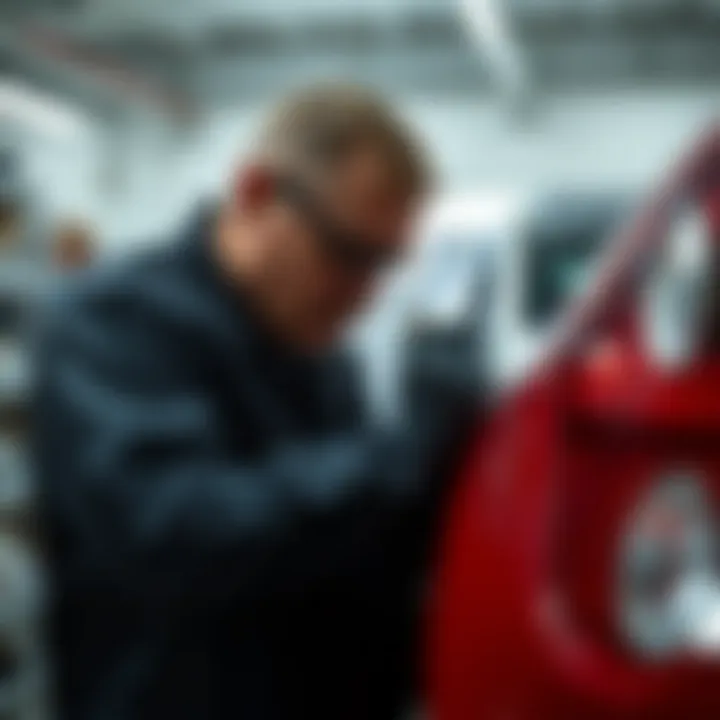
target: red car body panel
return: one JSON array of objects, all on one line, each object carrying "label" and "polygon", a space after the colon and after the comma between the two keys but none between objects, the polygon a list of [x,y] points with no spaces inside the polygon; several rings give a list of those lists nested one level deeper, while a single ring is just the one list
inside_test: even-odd
[{"label": "red car body panel", "polygon": [[619,545],[630,510],[658,474],[673,468],[691,469],[708,479],[710,493],[720,506],[720,348],[708,348],[691,366],[671,375],[655,368],[645,353],[637,327],[637,287],[679,203],[691,200],[704,210],[716,241],[720,240],[720,130],[713,129],[675,172],[612,248],[594,289],[571,311],[545,360],[478,429],[467,452],[445,521],[434,595],[428,619],[428,707],[432,720],[589,720],[611,718],[703,719],[720,716],[720,658],[675,657],[672,661],[646,663],[623,648],[614,614]]}]

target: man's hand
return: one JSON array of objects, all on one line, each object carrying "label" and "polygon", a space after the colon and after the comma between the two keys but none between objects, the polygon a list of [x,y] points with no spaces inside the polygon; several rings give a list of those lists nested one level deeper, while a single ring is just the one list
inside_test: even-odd
[{"label": "man's hand", "polygon": [[404,407],[408,421],[421,424],[446,437],[451,437],[456,428],[478,412],[484,404],[487,386],[484,351],[489,303],[489,279],[486,274],[475,273],[467,277],[466,292],[458,293],[455,299],[463,299],[449,313],[447,307],[437,308],[424,297],[411,309],[403,351],[401,377]]},{"label": "man's hand", "polygon": [[405,350],[402,378],[404,402],[404,421],[422,452],[427,472],[423,473],[438,493],[443,493],[456,458],[485,403],[484,382],[476,328],[471,323],[449,327],[416,325],[411,330]]}]

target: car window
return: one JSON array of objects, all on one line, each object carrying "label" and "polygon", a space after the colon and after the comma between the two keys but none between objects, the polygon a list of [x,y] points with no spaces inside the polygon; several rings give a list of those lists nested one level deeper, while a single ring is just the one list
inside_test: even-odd
[{"label": "car window", "polygon": [[526,318],[534,324],[540,325],[552,321],[559,312],[584,290],[587,285],[593,260],[598,256],[602,240],[596,237],[595,242],[578,243],[574,242],[555,244],[548,248],[535,247],[528,249]]},{"label": "car window", "polygon": [[523,291],[524,295],[524,316],[531,325],[542,326],[553,321],[561,310],[570,304],[574,298],[585,291],[598,259],[608,242],[612,240],[613,232],[622,216],[622,207],[614,207],[599,211],[595,210],[583,216],[579,213],[565,221],[563,218],[532,229],[526,237]]}]

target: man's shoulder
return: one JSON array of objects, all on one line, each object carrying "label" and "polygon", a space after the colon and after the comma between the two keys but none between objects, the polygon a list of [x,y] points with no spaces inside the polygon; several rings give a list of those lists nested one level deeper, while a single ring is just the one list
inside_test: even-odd
[{"label": "man's shoulder", "polygon": [[61,280],[51,291],[46,300],[46,305],[43,309],[55,324],[72,325],[77,321],[95,319],[111,324],[132,314],[155,314],[163,309],[161,288],[166,287],[165,293],[179,284],[178,272],[173,269],[173,253],[171,248],[165,246],[134,252],[126,258],[107,260],[70,278]]},{"label": "man's shoulder", "polygon": [[110,259],[64,282],[48,294],[46,305],[39,314],[39,329],[38,346],[48,352],[57,352],[63,347],[93,356],[113,354],[120,358],[151,354],[164,355],[198,345],[201,337],[207,333],[202,306],[204,300],[176,245],[166,243],[134,252],[121,259]]}]

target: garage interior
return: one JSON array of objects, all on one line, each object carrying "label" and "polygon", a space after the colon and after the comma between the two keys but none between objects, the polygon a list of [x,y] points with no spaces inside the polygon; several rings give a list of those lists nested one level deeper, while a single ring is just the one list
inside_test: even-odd
[{"label": "garage interior", "polygon": [[[395,102],[425,138],[437,168],[442,196],[535,194],[582,189],[643,195],[716,118],[720,103],[720,0],[193,0],[3,0],[0,9],[0,467],[0,717],[9,720],[40,720],[53,715],[43,688],[44,663],[36,626],[44,593],[35,554],[40,535],[33,519],[33,493],[24,442],[32,384],[29,354],[37,301],[57,277],[61,241],[84,243],[92,259],[121,256],[138,246],[163,240],[204,200],[218,196],[266,108],[283,92],[317,80],[350,79],[374,86]],[[360,350],[382,366],[369,373],[376,395],[386,396],[397,304],[390,293],[374,308],[370,329],[359,333]]]}]

